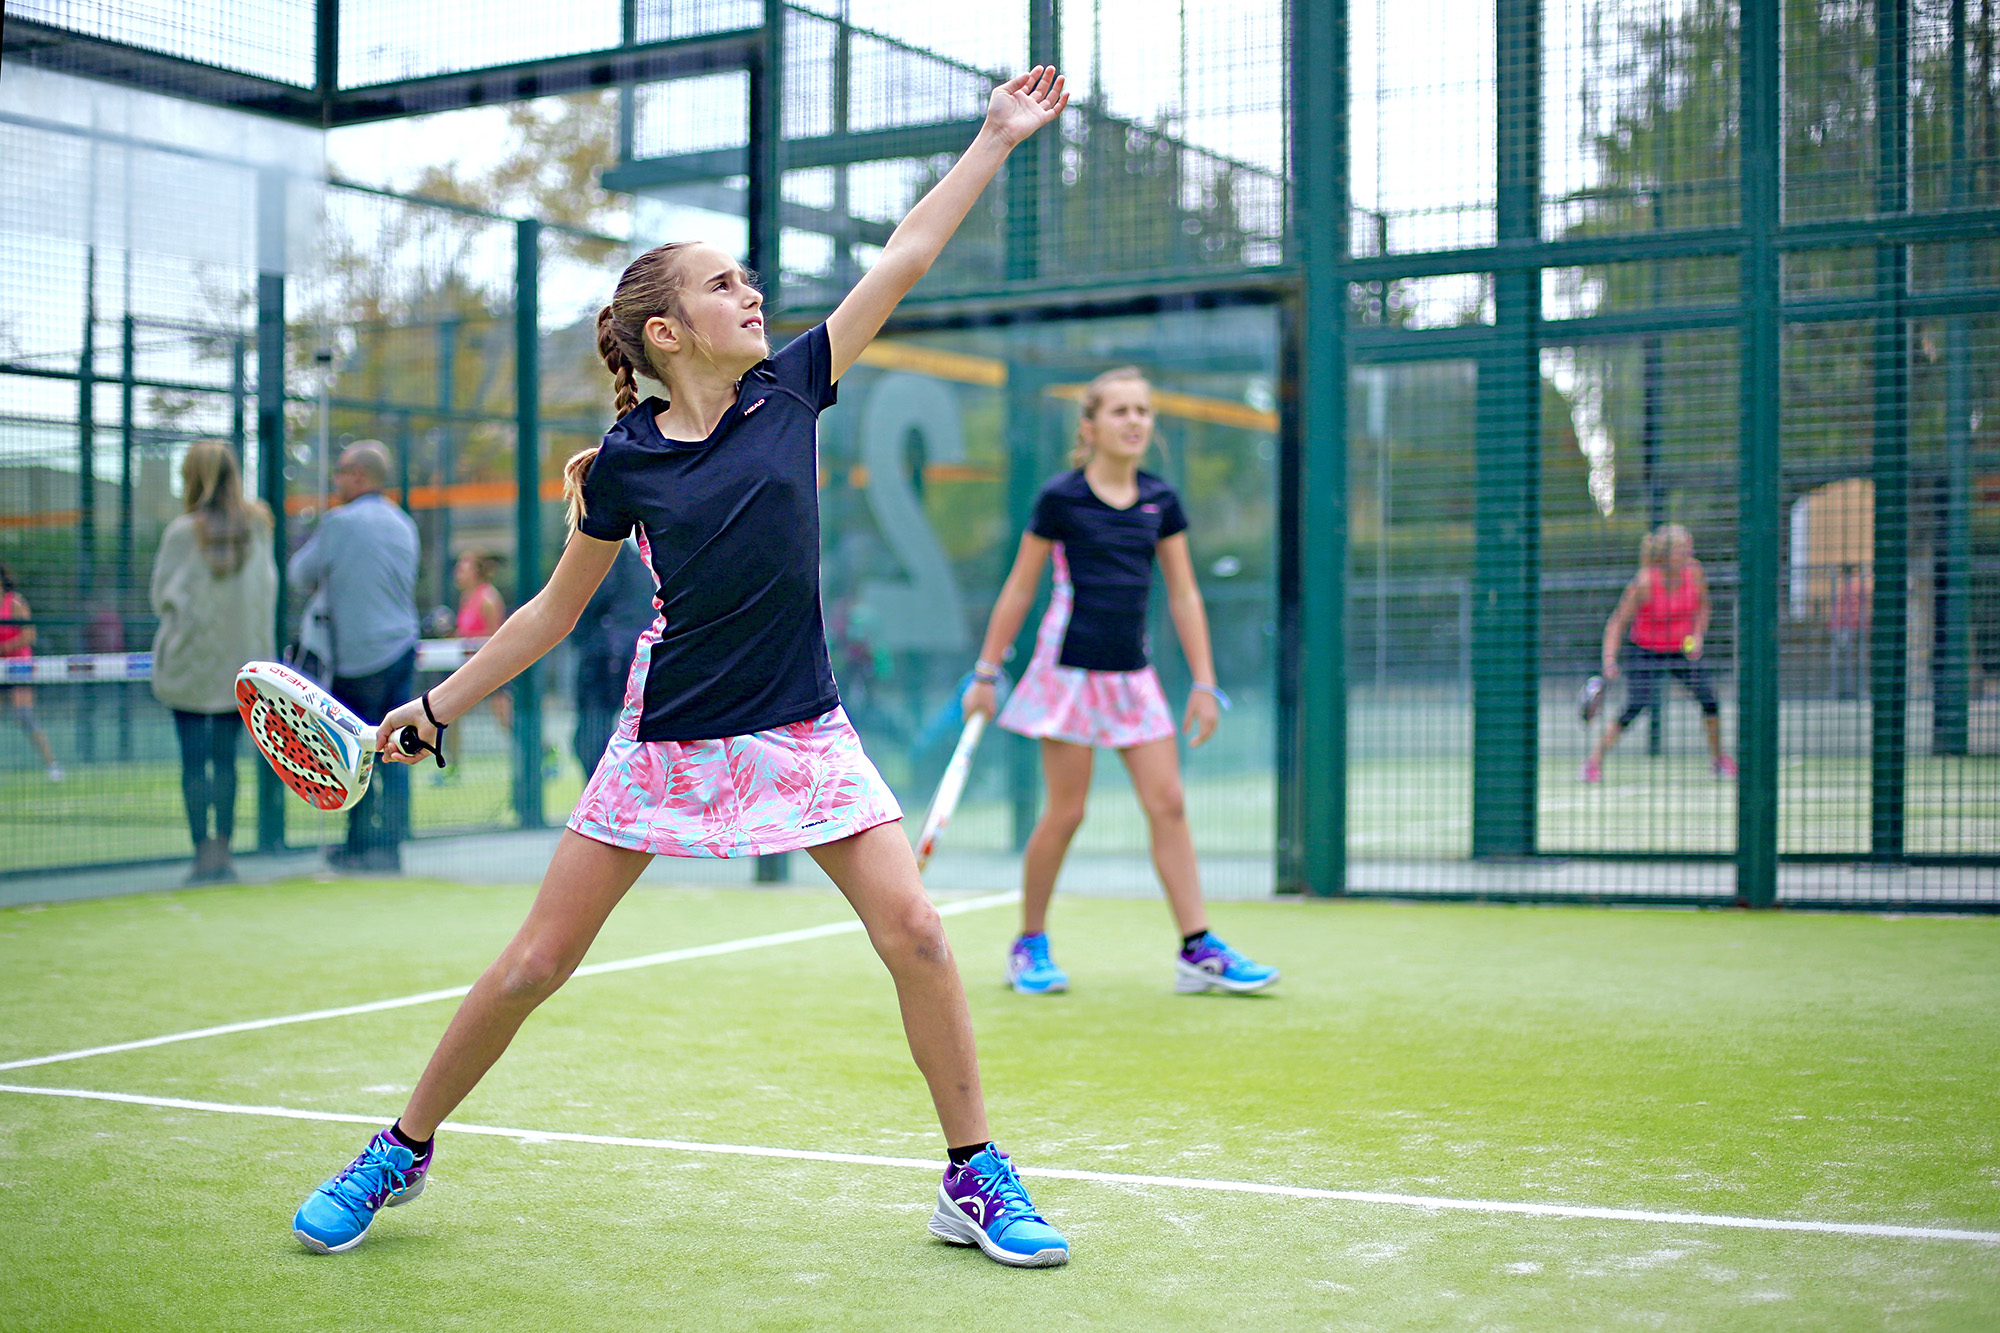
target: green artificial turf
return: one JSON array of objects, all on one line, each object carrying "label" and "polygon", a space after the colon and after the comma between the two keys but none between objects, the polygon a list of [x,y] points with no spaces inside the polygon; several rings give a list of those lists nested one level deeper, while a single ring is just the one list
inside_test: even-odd
[{"label": "green artificial turf", "polygon": [[[1141,1328],[1990,1327],[2000,1322],[2000,1245],[1469,1213],[1077,1181],[1030,1181],[1037,1202],[1074,1244],[1068,1269],[1015,1273],[925,1236],[936,1178],[925,1171],[446,1134],[431,1188],[345,1257],[308,1257],[288,1235],[291,1209],[366,1136],[353,1126],[0,1093],[0,1328],[768,1328],[1087,1325]],[[949,926],[967,976],[995,1131],[1023,1164],[1438,1196],[2000,1231],[2000,920],[1344,903],[1218,904],[1217,930],[1287,975],[1265,998],[1172,995],[1171,927],[1157,902],[1061,900],[1053,938],[1075,985],[1068,996],[1016,997],[997,984],[1012,908],[958,915]],[[579,979],[545,1006],[456,1118],[472,1124],[928,1158],[941,1150],[885,975],[857,934]],[[0,912],[0,1060],[467,983],[519,923],[529,890],[380,881],[219,889]],[[449,1001],[3,1072],[0,1082],[376,1115],[393,1115],[452,1009]],[[836,896],[796,890],[637,890],[615,914],[591,957],[604,960],[847,919]]]}]

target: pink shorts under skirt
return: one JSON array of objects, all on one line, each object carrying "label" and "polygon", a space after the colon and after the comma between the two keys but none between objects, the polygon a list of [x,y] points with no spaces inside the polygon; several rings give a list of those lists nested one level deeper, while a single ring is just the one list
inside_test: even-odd
[{"label": "pink shorts under skirt", "polygon": [[1123,749],[1176,735],[1177,729],[1156,673],[1151,666],[1128,672],[1095,671],[1060,665],[1057,661],[1068,622],[1073,593],[1058,549],[1057,575],[1050,606],[1039,629],[1034,656],[996,719],[998,726],[1023,736],[1058,740],[1080,745]]},{"label": "pink shorts under skirt", "polygon": [[615,846],[669,856],[726,858],[778,853],[827,844],[902,817],[896,798],[866,755],[842,707],[815,718],[742,736],[682,742],[642,742],[630,736],[631,726],[620,724],[567,824],[585,837]]}]

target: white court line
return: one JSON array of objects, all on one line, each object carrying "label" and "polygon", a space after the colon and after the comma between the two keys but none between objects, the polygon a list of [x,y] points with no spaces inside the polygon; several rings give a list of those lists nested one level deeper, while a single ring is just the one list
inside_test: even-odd
[{"label": "white court line", "polygon": [[[2000,1232],[1878,1224],[1846,1223],[1450,1198],[1207,1179],[1021,1166],[1022,1176],[1114,1185],[1128,1185],[1485,1213],[1754,1230],[2000,1244]],[[438,1128],[445,1132],[536,1142],[559,1142],[648,1149],[697,1154],[736,1156],[938,1171],[942,1163],[929,1159],[487,1126],[448,1121]],[[86,1090],[0,1084],[0,1092],[293,1120],[380,1126],[388,1117],[211,1102]]]},{"label": "white court line", "polygon": [[[367,1014],[462,997],[471,989],[470,984],[353,1005],[258,1019],[47,1055],[0,1062],[0,1071],[34,1067],[224,1035],[321,1020]],[[729,954],[863,931],[863,924],[858,919],[581,966],[572,976],[586,977]],[[940,916],[953,916],[1018,901],[1018,890],[942,904],[936,908]]]}]

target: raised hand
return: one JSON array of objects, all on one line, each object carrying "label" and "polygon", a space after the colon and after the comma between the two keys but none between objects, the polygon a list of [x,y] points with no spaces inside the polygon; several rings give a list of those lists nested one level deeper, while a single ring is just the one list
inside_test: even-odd
[{"label": "raised hand", "polygon": [[1020,143],[1061,113],[1069,103],[1064,78],[1051,66],[1037,66],[997,87],[990,97],[985,127],[999,136],[1011,147]]}]

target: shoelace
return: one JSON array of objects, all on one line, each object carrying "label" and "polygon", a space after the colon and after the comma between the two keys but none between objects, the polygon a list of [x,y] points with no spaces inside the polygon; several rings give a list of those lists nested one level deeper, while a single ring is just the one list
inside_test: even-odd
[{"label": "shoelace", "polygon": [[1009,1160],[992,1156],[993,1166],[975,1169],[981,1188],[999,1201],[1000,1207],[997,1220],[1006,1221],[1030,1220],[1036,1222],[1045,1221],[1034,1209]]},{"label": "shoelace", "polygon": [[1050,946],[1046,935],[1023,939],[1023,944],[1035,967],[1046,967],[1051,966]]},{"label": "shoelace", "polygon": [[[396,1167],[388,1158],[385,1151],[372,1141],[364,1152],[325,1188],[329,1195],[356,1216],[375,1211],[388,1194],[406,1187],[408,1178],[406,1171]],[[373,1186],[364,1183],[360,1177],[368,1168],[372,1168]]]}]

